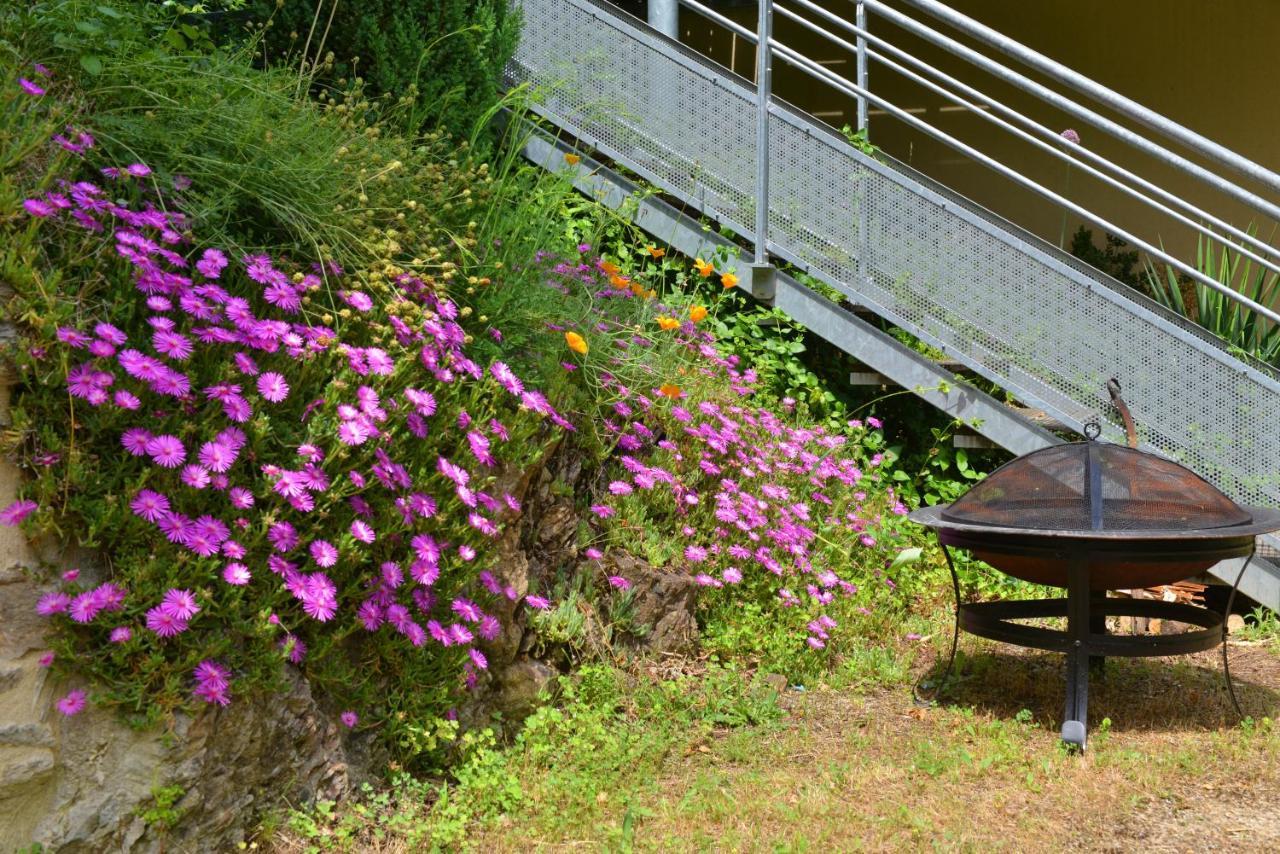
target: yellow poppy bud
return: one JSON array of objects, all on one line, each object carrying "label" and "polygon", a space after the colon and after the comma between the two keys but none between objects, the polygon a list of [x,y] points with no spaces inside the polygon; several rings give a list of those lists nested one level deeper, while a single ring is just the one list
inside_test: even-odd
[{"label": "yellow poppy bud", "polygon": [[565,332],[565,338],[567,346],[573,351],[583,355],[587,354],[589,348],[587,342],[582,336],[575,332]]}]

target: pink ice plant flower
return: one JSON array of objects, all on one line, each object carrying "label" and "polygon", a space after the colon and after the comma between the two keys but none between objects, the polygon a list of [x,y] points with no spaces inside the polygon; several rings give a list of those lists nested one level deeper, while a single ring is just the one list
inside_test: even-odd
[{"label": "pink ice plant flower", "polygon": [[72,717],[80,713],[85,707],[87,703],[87,696],[85,691],[80,689],[74,689],[57,701],[56,706],[58,711],[63,715],[67,717]]}]

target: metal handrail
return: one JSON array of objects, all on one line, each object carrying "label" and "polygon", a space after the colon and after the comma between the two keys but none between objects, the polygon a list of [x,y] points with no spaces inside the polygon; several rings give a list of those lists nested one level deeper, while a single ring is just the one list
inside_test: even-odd
[{"label": "metal handrail", "polygon": [[1149,254],[1162,259],[1180,272],[1274,322],[1280,323],[1280,314],[1216,281],[1164,251],[1137,237],[1115,224],[1060,195],[956,138],[936,128],[883,98],[829,70],[775,39],[771,39],[770,44],[776,54],[812,76],[853,97],[864,97],[891,114],[1041,196],[1110,232],[1114,233]]},{"label": "metal handrail", "polygon": [[[1280,207],[1178,154],[1079,104],[1020,73],[1003,65],[920,22],[888,6],[880,0],[862,0],[886,19],[927,41],[979,67],[1015,87],[1034,95],[1049,104],[1097,127],[1126,143],[1204,182],[1265,214],[1273,220],[1280,221]],[[813,5],[806,0],[794,0],[809,8]]]},{"label": "metal handrail", "polygon": [[[1098,102],[1236,172],[1276,191],[1280,191],[1280,175],[1063,65],[936,0],[898,0],[935,18],[1070,87],[1089,96]],[[881,0],[864,0],[871,6],[881,10],[888,8]]]},{"label": "metal handrail", "polygon": [[678,0],[679,5],[686,6],[754,44],[759,41],[757,34],[744,27],[696,0]]},{"label": "metal handrail", "polygon": [[[1271,321],[1280,324],[1280,313],[1251,299],[1102,217],[871,92],[867,82],[867,60],[873,59],[1042,150],[1278,275],[1280,263],[1230,240],[1209,227],[1123,182],[1130,182],[1279,260],[1280,250],[1086,148],[1066,142],[1056,132],[867,31],[865,10],[872,9],[897,25],[1054,106],[1089,123],[1280,221],[1279,207],[1207,169],[1151,141],[887,5],[881,0],[856,0],[856,24],[808,0],[787,0],[857,36],[856,45],[770,0],[760,0],[758,29],[770,34],[773,10],[857,55],[858,83],[850,81],[769,36],[761,43],[760,36],[696,0],[676,0],[682,5],[757,45],[757,153],[761,167],[757,169],[756,264],[764,264],[768,242],[768,140],[766,120],[772,98],[766,75],[774,49],[789,64],[857,99],[860,131],[868,128],[864,117],[868,103],[874,102],[888,112],[1049,201],[1118,236],[1199,283]],[[998,40],[1012,51],[1017,43],[949,9],[933,0],[902,0],[984,40]],[[883,53],[867,47],[874,44],[1000,113],[1012,122],[980,108],[959,94],[910,70]],[[1027,63],[1056,63],[1026,48]],[[1016,126],[1013,120],[1051,140],[1053,145]],[[1241,164],[1263,168],[1236,155]]]},{"label": "metal handrail", "polygon": [[[1084,146],[1066,143],[1058,132],[1020,113],[991,96],[940,70],[880,37],[869,32],[865,26],[855,25],[806,0],[789,0],[853,33],[859,41],[874,44],[970,97],[980,100],[995,111],[1037,132],[1057,145],[1071,145],[1071,151],[1114,173],[1170,204],[1175,205],[1264,253],[1280,258],[1280,247],[1275,247],[1115,163]],[[847,49],[854,50],[855,46],[775,3],[775,10]],[[878,52],[870,51],[873,57],[897,71],[931,87]],[[1197,225],[1197,230],[1225,244],[1220,236]],[[973,109],[978,115],[987,116],[986,111]]]},{"label": "metal handrail", "polygon": [[[1067,143],[1071,147],[1065,150],[1038,138],[996,115],[980,109],[974,104],[875,50],[867,49],[868,55],[907,78],[965,108],[984,120],[996,125],[1041,150],[1164,214],[1280,275],[1280,262],[1273,262],[1242,246],[1225,239],[1210,228],[1149,197],[1076,157],[1077,153],[1090,155],[1090,160],[1100,161],[1126,177],[1140,183],[1147,183],[1143,179],[1078,145]],[[868,41],[882,45],[916,64],[934,71],[936,76],[971,92],[993,106],[1001,106],[1001,112],[1012,113],[1022,118],[1024,124],[1035,127],[1061,143],[1061,137],[1050,129],[1020,115],[996,101],[940,72],[902,50],[889,45],[879,38],[856,27],[848,27]],[[775,2],[774,10],[848,51],[857,51],[857,46],[827,31],[796,13]],[[1184,201],[1183,206],[1220,226],[1232,231],[1238,230]],[[1280,252],[1253,237],[1250,242],[1259,243],[1275,255]]]}]

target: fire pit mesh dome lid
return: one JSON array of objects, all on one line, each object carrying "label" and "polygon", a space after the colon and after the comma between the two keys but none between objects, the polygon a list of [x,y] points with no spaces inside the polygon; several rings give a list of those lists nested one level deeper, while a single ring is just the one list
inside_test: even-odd
[{"label": "fire pit mesh dome lid", "polygon": [[984,479],[939,514],[942,521],[982,526],[1071,531],[1185,531],[1189,529],[1212,529],[1251,524],[1252,515],[1194,472],[1172,461],[1127,447],[1099,442],[1078,442],[1041,449],[1008,462]]}]

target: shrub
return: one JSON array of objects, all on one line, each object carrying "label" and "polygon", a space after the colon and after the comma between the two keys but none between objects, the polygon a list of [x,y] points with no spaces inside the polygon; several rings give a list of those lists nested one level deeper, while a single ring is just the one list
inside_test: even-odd
[{"label": "shrub", "polygon": [[[882,483],[879,470],[885,459],[879,421],[851,421],[840,434],[819,426],[796,425],[786,413],[775,412],[769,395],[756,396],[759,378],[754,370],[738,370],[738,357],[721,355],[703,324],[711,323],[708,306],[665,301],[648,283],[643,265],[624,271],[616,263],[584,253],[576,258],[544,258],[548,287],[563,294],[592,294],[592,312],[577,325],[552,326],[567,335],[604,336],[604,357],[564,367],[603,404],[597,422],[619,468],[609,467],[606,489],[589,510],[599,529],[597,545],[642,554],[653,564],[690,575],[716,595],[707,598],[758,605],[789,631],[793,645],[823,649],[837,622],[826,609],[836,600],[859,595],[859,585],[884,580],[886,536],[892,545],[900,541],[896,522],[907,510]],[[611,576],[601,580],[624,592],[632,579]],[[588,558],[606,560],[601,547],[586,551]]]},{"label": "shrub", "polygon": [[[480,647],[501,629],[490,604],[517,596],[493,568],[492,539],[521,506],[497,484],[503,470],[528,468],[552,432],[572,425],[499,361],[484,367],[469,357],[475,319],[444,292],[455,263],[445,260],[442,279],[382,262],[375,269],[346,271],[328,259],[310,265],[266,253],[236,258],[200,240],[200,231],[141,162],[102,169],[109,183],[63,180],[3,214],[11,233],[35,236],[12,266],[26,271],[7,310],[22,335],[13,357],[20,376],[5,448],[32,476],[4,521],[100,550],[110,569],[106,579],[69,572],[39,607],[54,622],[56,663],[95,676],[98,698],[146,721],[194,703],[228,704],[237,693],[277,683],[284,661],[303,666],[312,682],[370,723],[386,723],[389,739],[446,712],[465,682],[473,682],[487,664]],[[53,150],[92,154],[93,138],[70,128]],[[32,94],[21,110],[41,115],[47,95]],[[84,703],[78,692],[63,709],[73,715]]]},{"label": "shrub", "polygon": [[358,3],[318,0],[286,0],[282,3],[258,2],[257,8],[262,18],[271,17],[266,39],[268,56],[286,56],[310,66],[323,64],[325,55],[333,53],[334,63],[322,69],[319,79],[327,83],[342,77],[361,77],[374,94],[388,93],[398,98],[407,92],[418,94],[418,105],[410,119],[411,131],[433,124],[460,138],[467,138],[495,100],[504,66],[514,51],[519,34],[519,18],[507,0],[366,0]]},{"label": "shrub", "polygon": [[399,133],[415,103],[408,95],[377,99],[357,84],[322,91],[314,101],[307,97],[296,72],[286,68],[256,69],[252,63],[252,45],[210,53],[178,47],[156,34],[169,24],[158,4],[47,0],[31,7],[0,12],[0,35],[72,80],[82,100],[92,107],[92,128],[105,163],[146,162],[154,171],[153,182],[168,189],[175,179],[185,186],[180,202],[210,240],[237,252],[263,249],[309,257],[325,256],[347,266],[389,256],[400,262],[430,263],[439,243],[453,242],[453,251],[467,248],[469,222],[482,218],[491,184],[482,160],[468,156],[468,146],[436,131],[420,136]]}]

